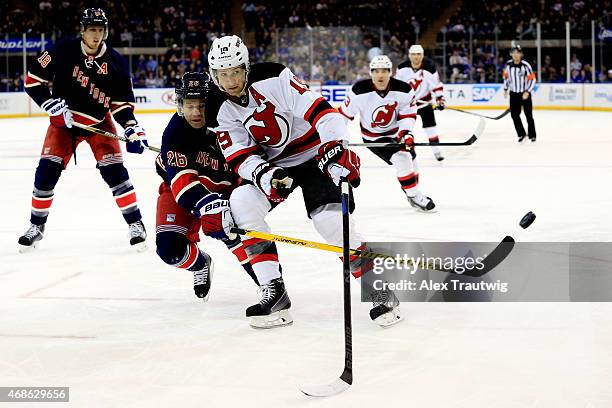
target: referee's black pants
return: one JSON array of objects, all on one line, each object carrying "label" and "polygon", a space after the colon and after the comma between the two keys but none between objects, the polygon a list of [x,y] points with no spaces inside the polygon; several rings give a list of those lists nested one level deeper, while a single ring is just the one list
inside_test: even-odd
[{"label": "referee's black pants", "polygon": [[[529,97],[524,101],[522,97],[522,92],[510,92],[510,104],[511,114],[518,137],[522,137],[526,135],[532,139],[536,139],[536,132],[535,125],[532,113],[532,94],[529,92]],[[520,116],[522,108],[527,120],[528,128],[528,132],[525,132]]]}]

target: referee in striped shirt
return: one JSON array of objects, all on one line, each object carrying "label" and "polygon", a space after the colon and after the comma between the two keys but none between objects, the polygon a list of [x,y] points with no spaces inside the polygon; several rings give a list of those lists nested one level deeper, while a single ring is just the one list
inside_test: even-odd
[{"label": "referee in striped shirt", "polygon": [[[512,58],[507,62],[503,73],[504,83],[504,96],[505,98],[510,90],[510,104],[511,114],[517,134],[519,143],[524,140],[527,135],[533,143],[536,139],[536,132],[535,125],[532,113],[532,93],[536,82],[534,73],[529,63],[522,60],[523,54],[520,45],[514,45],[510,54]],[[527,120],[528,130],[526,133],[520,117],[522,108],[523,109]]]}]

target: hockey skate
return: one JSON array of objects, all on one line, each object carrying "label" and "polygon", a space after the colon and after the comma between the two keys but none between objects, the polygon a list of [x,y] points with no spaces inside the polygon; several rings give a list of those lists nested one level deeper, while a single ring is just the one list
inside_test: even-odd
[{"label": "hockey skate", "polygon": [[129,224],[129,233],[128,235],[130,239],[130,245],[134,247],[137,252],[142,252],[147,249],[146,242],[145,242],[147,235],[145,227],[142,221],[140,220],[133,223]]},{"label": "hockey skate", "polygon": [[250,326],[256,329],[266,329],[284,326],[293,324],[293,320],[288,309],[292,306],[285,288],[282,278],[277,278],[266,284],[260,286],[261,295],[262,297],[259,303],[249,307],[246,310],[246,316],[250,318]]},{"label": "hockey skate", "polygon": [[200,270],[193,271],[194,286],[193,287],[196,297],[201,298],[204,302],[207,302],[210,296],[210,290],[212,277],[214,268],[214,264],[211,257],[207,254],[203,254],[206,260],[206,266]]},{"label": "hockey skate", "polygon": [[37,247],[39,241],[43,239],[44,235],[45,226],[44,224],[40,225],[31,224],[27,231],[18,239],[18,243],[20,246],[19,252],[23,253],[33,249]]},{"label": "hockey skate", "polygon": [[406,196],[411,206],[422,212],[435,212],[435,204],[431,198],[426,196],[419,192],[414,196]]},{"label": "hockey skate", "polygon": [[442,155],[441,151],[437,150],[439,151],[434,151],[434,155],[437,161],[442,161],[444,160],[444,156]]},{"label": "hockey skate", "polygon": [[403,320],[403,318],[400,313],[399,306],[399,301],[393,291],[385,290],[379,290],[370,295],[373,303],[373,307],[370,311],[370,316],[373,321],[383,328],[387,328],[398,323]]}]

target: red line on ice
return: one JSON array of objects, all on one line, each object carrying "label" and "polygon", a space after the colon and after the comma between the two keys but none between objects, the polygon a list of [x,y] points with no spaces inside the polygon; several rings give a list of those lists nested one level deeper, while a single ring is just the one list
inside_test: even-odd
[{"label": "red line on ice", "polygon": [[71,275],[69,275],[54,282],[48,284],[42,287],[32,291],[20,296],[22,298],[27,298],[33,295],[34,294],[52,287],[60,284],[66,281],[82,274],[82,272],[78,272]]}]

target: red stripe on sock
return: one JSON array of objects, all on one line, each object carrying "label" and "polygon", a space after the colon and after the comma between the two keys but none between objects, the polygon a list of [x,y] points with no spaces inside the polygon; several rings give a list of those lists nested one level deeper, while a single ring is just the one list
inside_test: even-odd
[{"label": "red stripe on sock", "polygon": [[188,249],[189,247],[189,255],[187,259],[183,262],[182,263],[177,265],[177,267],[183,269],[187,269],[194,264],[199,254],[199,250],[196,244],[194,243],[190,243]]},{"label": "red stripe on sock", "polygon": [[48,199],[40,199],[36,197],[32,196],[32,208],[36,209],[37,210],[48,210],[50,207],[52,203],[53,199],[52,197]]},{"label": "red stripe on sock", "polygon": [[131,193],[125,196],[121,197],[119,197],[115,199],[117,204],[120,208],[128,206],[133,204],[137,202],[136,194],[133,190]]},{"label": "red stripe on sock", "polygon": [[277,254],[259,254],[253,256],[250,263],[253,265],[262,262],[270,261],[278,263],[279,262]]}]

